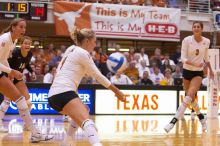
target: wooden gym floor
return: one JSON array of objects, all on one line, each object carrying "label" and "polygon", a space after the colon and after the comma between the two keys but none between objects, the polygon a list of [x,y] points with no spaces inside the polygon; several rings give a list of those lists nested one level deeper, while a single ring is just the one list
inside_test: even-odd
[{"label": "wooden gym floor", "polygon": [[[171,120],[172,116],[166,116],[132,115],[133,116],[120,115],[114,116],[110,115],[106,116],[101,115],[99,116],[93,116],[99,132],[100,137],[102,140],[104,146],[220,146],[220,140],[219,119],[208,119],[208,132],[202,132],[200,123],[197,118],[192,121],[190,116],[185,116],[184,119],[179,121],[169,134],[164,132],[163,127]],[[49,133],[55,136],[53,140],[46,142],[37,143],[35,144],[29,143],[29,138],[30,132],[23,132],[22,127],[22,120],[16,115],[6,115],[4,122],[4,126],[9,128],[9,133],[0,133],[0,146],[59,146],[64,136],[65,130],[67,127],[67,122],[63,122],[62,116],[35,115],[33,118],[34,122],[36,123],[43,133]],[[81,130],[79,129],[76,135],[76,146],[89,146]]]}]

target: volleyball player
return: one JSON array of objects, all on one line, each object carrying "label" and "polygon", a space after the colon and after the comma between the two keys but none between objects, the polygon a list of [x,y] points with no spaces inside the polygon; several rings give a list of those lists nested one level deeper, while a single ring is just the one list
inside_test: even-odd
[{"label": "volleyball player", "polygon": [[8,27],[4,30],[2,35],[0,35],[0,92],[4,95],[9,98],[16,103],[20,115],[23,120],[25,125],[31,130],[31,137],[30,141],[33,142],[47,141],[53,138],[53,136],[49,135],[42,134],[39,129],[34,126],[27,103],[24,96],[21,93],[18,89],[5,74],[6,72],[10,78],[14,78],[18,80],[21,80],[23,75],[22,74],[22,73],[16,70],[9,67],[8,59],[11,51],[15,48],[16,40],[24,35],[26,30],[26,21],[21,18],[17,18],[12,21]]},{"label": "volleyball player", "polygon": [[209,68],[211,80],[214,76],[209,60],[208,59],[208,51],[210,43],[209,39],[202,36],[203,24],[202,22],[197,22],[197,21],[193,23],[192,27],[193,35],[185,38],[184,39],[182,43],[181,55],[181,59],[183,63],[183,77],[184,89],[187,95],[185,97],[181,105],[179,106],[177,111],[174,117],[169,124],[164,127],[165,131],[168,132],[172,129],[177,121],[183,116],[185,111],[187,107],[187,105],[191,105],[194,110],[196,113],[200,121],[202,126],[202,130],[204,131],[207,129],[206,118],[200,111],[199,105],[195,99],[195,96],[200,87],[202,81],[203,75],[203,70],[205,65]]},{"label": "volleyball player", "polygon": [[82,128],[91,145],[94,146],[102,146],[102,145],[98,136],[97,130],[94,122],[90,118],[88,109],[83,103],[80,99],[78,93],[77,95],[78,86],[81,80],[85,74],[92,76],[97,79],[97,81],[107,88],[113,91],[118,99],[122,101],[126,101],[125,100],[124,94],[116,87],[104,76],[101,73],[96,66],[90,54],[94,49],[96,45],[96,37],[94,31],[85,28],[80,30],[76,28],[71,32],[71,37],[75,42],[77,46],[73,45],[66,50],[70,51],[68,55],[61,60],[61,64],[58,70],[49,92],[49,98],[48,100],[51,107],[63,114],[70,116],[71,120],[68,127],[67,134],[64,140],[64,146],[68,146],[66,143],[68,139],[72,138],[75,132],[79,126]]},{"label": "volleyball player", "polygon": [[[9,66],[13,69],[21,72],[22,73],[25,68],[29,70],[28,71],[32,73],[32,77],[35,78],[36,78],[36,76],[29,64],[30,60],[31,60],[32,54],[30,50],[30,47],[32,43],[32,39],[30,37],[26,36],[25,36],[23,37],[22,37],[20,42],[21,48],[19,49],[14,49],[11,55],[8,60],[9,64]],[[16,79],[16,78],[12,79],[12,80],[14,84],[20,92],[25,98],[28,106],[28,109],[31,110],[31,100],[29,94],[28,89],[23,79],[19,80]],[[9,108],[10,103],[10,99],[6,97],[5,97],[3,101],[0,106],[0,123],[2,123],[2,121],[8,108]],[[1,125],[0,132],[6,132],[7,130],[2,126]],[[29,130],[24,124],[24,130]]]}]

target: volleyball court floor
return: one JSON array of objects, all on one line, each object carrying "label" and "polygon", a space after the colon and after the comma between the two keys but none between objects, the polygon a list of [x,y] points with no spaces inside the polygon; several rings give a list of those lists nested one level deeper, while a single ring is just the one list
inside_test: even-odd
[{"label": "volleyball court floor", "polygon": [[[197,118],[192,121],[190,116],[185,116],[184,119],[180,120],[168,135],[162,128],[172,119],[172,116],[144,115],[107,115],[99,115],[97,116],[93,116],[99,132],[99,134],[104,146],[220,146],[220,140],[219,119],[208,119],[208,132],[202,132],[200,123]],[[53,140],[47,142],[43,142],[34,144],[29,142],[29,138],[30,132],[23,132],[22,124],[24,123],[20,120],[18,115],[6,115],[4,122],[4,126],[9,128],[9,133],[0,133],[0,146],[59,146],[64,137],[65,131],[67,127],[68,122],[63,122],[62,116],[42,115],[34,115],[33,120],[43,133],[47,133],[51,134],[55,136]],[[76,146],[89,146],[89,144],[85,138],[81,129],[78,129],[76,136]]]}]

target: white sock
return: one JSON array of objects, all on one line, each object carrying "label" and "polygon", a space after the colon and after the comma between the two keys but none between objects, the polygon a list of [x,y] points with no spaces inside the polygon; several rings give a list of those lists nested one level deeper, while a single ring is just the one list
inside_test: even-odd
[{"label": "white sock", "polygon": [[191,104],[192,99],[188,96],[186,96],[183,101],[181,105],[179,106],[177,111],[175,115],[175,118],[179,119],[178,120],[182,118],[186,109],[188,104]]},{"label": "white sock", "polygon": [[31,105],[32,107],[31,99],[30,97],[27,101],[26,99],[26,102],[28,106],[29,111],[31,111]]},{"label": "white sock", "polygon": [[99,139],[97,131],[94,123],[91,119],[89,119],[85,120],[82,124],[82,126],[81,126],[84,131],[86,136],[88,139],[90,144],[93,145],[100,143],[100,139]]},{"label": "white sock", "polygon": [[199,106],[196,100],[193,100],[195,101],[191,103],[192,108],[193,108],[197,115],[201,114]]},{"label": "white sock", "polygon": [[[3,120],[4,117],[6,112],[7,111],[10,104],[10,101],[9,101],[5,99],[4,99],[1,104],[0,107],[0,120]],[[1,122],[0,124],[2,124]]]},{"label": "white sock", "polygon": [[70,138],[69,137],[73,138],[71,137],[75,138],[75,132],[78,130],[79,126],[74,122],[76,121],[71,120],[68,125],[68,128],[65,136],[64,141],[66,141]]},{"label": "white sock", "polygon": [[25,97],[22,96],[15,102],[18,108],[19,113],[24,122],[26,126],[31,128],[32,133],[39,133],[39,131],[34,125],[31,117],[30,112],[28,109],[27,103],[26,102]]}]

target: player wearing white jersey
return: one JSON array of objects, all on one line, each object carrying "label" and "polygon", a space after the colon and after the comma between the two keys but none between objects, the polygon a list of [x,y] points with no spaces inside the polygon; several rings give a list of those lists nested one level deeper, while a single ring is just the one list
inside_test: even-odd
[{"label": "player wearing white jersey", "polygon": [[199,105],[195,99],[195,96],[200,87],[202,81],[203,75],[203,70],[205,65],[209,68],[210,74],[211,79],[213,79],[214,75],[210,64],[208,58],[208,51],[210,43],[210,40],[202,36],[203,24],[204,23],[198,22],[194,22],[192,26],[193,35],[187,37],[182,41],[181,60],[183,63],[183,79],[184,87],[186,94],[186,95],[181,105],[179,106],[177,111],[174,117],[169,124],[164,127],[165,131],[168,132],[172,129],[177,121],[182,117],[183,117],[185,111],[187,107],[187,105],[191,105],[191,106],[195,111],[202,125],[202,129],[204,132],[207,128],[206,122],[206,118],[204,116],[200,111]]},{"label": "player wearing white jersey", "polygon": [[[21,80],[23,75],[22,74],[22,73],[9,67],[8,62],[8,58],[10,54],[10,51],[14,49],[15,47],[16,40],[24,35],[26,30],[26,22],[24,19],[18,18],[12,21],[9,27],[5,29],[3,33],[0,37],[0,92],[4,95],[9,98],[16,103],[20,115],[24,122],[27,127],[31,129],[31,142],[47,141],[53,138],[53,136],[47,135],[42,134],[39,130],[39,129],[34,126],[25,98],[19,91],[16,87],[8,77],[6,77],[5,73],[7,73],[10,78],[14,78],[18,80]],[[5,110],[1,105],[0,110],[6,111]]]},{"label": "player wearing white jersey", "polygon": [[124,94],[116,87],[104,76],[101,73],[96,66],[90,54],[94,49],[96,45],[96,39],[94,31],[85,28],[80,30],[76,28],[71,32],[71,37],[75,42],[78,46],[74,46],[74,45],[66,50],[70,53],[65,53],[64,57],[60,63],[55,78],[51,87],[49,91],[49,98],[48,100],[51,107],[63,114],[70,116],[71,118],[65,138],[61,146],[67,146],[69,141],[73,137],[75,132],[79,126],[83,129],[85,134],[89,141],[92,146],[102,146],[102,145],[98,136],[97,130],[94,123],[90,118],[88,110],[82,102],[77,94],[78,87],[81,80],[85,74],[90,75],[97,79],[99,83],[100,83],[107,88],[113,91],[118,99],[122,101],[126,101],[125,100]]}]

